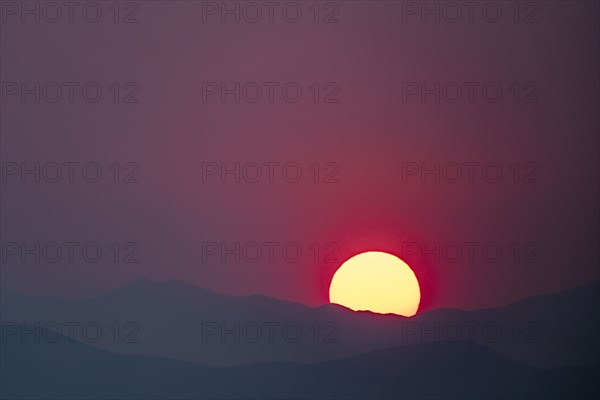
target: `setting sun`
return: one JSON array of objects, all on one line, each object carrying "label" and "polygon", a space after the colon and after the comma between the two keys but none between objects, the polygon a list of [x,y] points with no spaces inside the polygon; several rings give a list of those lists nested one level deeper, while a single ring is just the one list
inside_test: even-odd
[{"label": "setting sun", "polygon": [[371,251],[359,254],[344,262],[334,275],[331,283],[329,292],[330,302],[344,306],[355,311],[369,311],[384,314],[391,313],[408,317],[415,315],[418,309],[420,298],[420,289],[416,276],[409,266],[399,258],[387,253]]}]

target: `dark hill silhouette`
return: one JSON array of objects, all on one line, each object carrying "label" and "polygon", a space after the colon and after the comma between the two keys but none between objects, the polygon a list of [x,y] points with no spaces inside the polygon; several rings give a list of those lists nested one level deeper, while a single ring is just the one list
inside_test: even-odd
[{"label": "dark hill silhouette", "polygon": [[[317,308],[261,296],[236,297],[223,295],[178,281],[155,283],[139,280],[101,296],[82,300],[72,300],[48,297],[35,298],[2,288],[0,315],[3,323],[62,323],[69,321],[100,323],[105,333],[95,346],[126,354],[150,355],[213,365],[232,365],[244,363],[275,361],[290,361],[310,363],[341,358],[378,349],[413,344],[449,341],[473,341],[493,349],[515,360],[541,368],[568,366],[598,366],[599,304],[600,283],[596,283],[560,293],[534,297],[500,308],[471,311],[441,309],[424,312],[412,318],[352,311],[338,305],[327,305]],[[123,327],[126,322],[132,321],[139,325],[139,332],[135,333],[138,343],[114,343],[113,336],[106,332],[116,320]],[[210,335],[205,329],[219,327],[222,321],[227,329],[235,329],[238,322],[240,334],[245,326],[253,339],[252,323],[260,326],[262,335],[259,341],[252,343],[243,334],[238,342],[232,333],[221,339],[219,333]],[[303,333],[298,342],[292,343],[282,335],[282,326],[296,323]],[[268,323],[276,323],[273,342],[268,340]],[[207,335],[203,341],[203,326]],[[82,341],[80,334],[74,337]]]},{"label": "dark hill silhouette", "polygon": [[[595,398],[598,394],[596,377],[599,369],[576,368],[542,371],[511,360],[483,346],[463,343],[447,343],[412,345],[376,351],[344,359],[308,365],[295,363],[262,363],[228,367],[213,367],[155,357],[117,354],[63,338],[54,343],[21,341],[18,336],[9,335],[2,345],[0,398],[283,398],[517,398]],[[1,332],[4,338],[6,328],[2,326]]]}]

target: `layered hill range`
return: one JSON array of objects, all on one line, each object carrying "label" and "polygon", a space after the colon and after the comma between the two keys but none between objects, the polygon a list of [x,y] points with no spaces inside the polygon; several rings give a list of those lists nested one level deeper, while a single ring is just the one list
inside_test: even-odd
[{"label": "layered hill range", "polygon": [[99,297],[81,300],[26,296],[4,288],[1,293],[0,366],[0,398],[392,398],[598,398],[600,391],[598,385],[598,297],[600,290],[598,283],[556,294],[531,298],[502,308],[473,311],[442,309],[425,312],[411,318],[352,311],[333,304],[315,308],[259,296],[243,297],[225,296],[176,281],[157,283],[138,281]]},{"label": "layered hill range", "polygon": [[[600,312],[600,282],[559,293],[534,297],[504,307],[470,311],[451,309],[438,309],[421,313],[411,318],[354,311],[332,304],[314,308],[299,304],[261,296],[238,297],[223,295],[178,281],[152,282],[139,280],[98,297],[78,300],[49,297],[30,297],[2,287],[0,295],[0,318],[8,337],[15,336],[12,331],[23,325],[32,326],[24,340],[31,341],[43,331],[54,331],[91,346],[123,354],[156,356],[216,366],[225,366],[261,362],[287,362],[312,363],[348,357],[376,350],[417,344],[460,343],[479,344],[516,361],[538,368],[549,368],[569,366],[597,367],[599,362]],[[42,338],[56,336],[46,332]]]}]

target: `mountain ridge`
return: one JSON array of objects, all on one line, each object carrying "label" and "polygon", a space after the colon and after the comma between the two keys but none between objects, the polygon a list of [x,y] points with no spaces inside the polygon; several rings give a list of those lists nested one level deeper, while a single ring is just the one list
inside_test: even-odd
[{"label": "mountain ridge", "polygon": [[[420,344],[374,351],[339,360],[326,361],[310,365],[288,362],[259,363],[225,367],[216,367],[159,357],[123,355],[100,349],[78,342],[68,343],[65,337],[55,343],[3,342],[0,377],[4,383],[0,389],[2,398],[125,398],[275,398],[286,396],[301,398],[442,398],[520,398],[526,395],[541,398],[596,398],[598,391],[595,378],[598,368],[562,368],[558,370],[542,371],[514,361],[488,348],[475,344],[454,343]],[[1,325],[2,337],[7,326]],[[435,379],[436,385],[429,384],[430,379]]]},{"label": "mountain ridge", "polygon": [[[308,363],[337,359],[382,348],[442,341],[453,341],[457,331],[462,342],[470,338],[518,361],[540,368],[568,366],[597,366],[600,350],[596,339],[600,333],[597,296],[600,292],[600,281],[553,295],[536,296],[501,308],[466,311],[454,309],[437,309],[424,312],[410,318],[366,312],[354,312],[340,305],[330,304],[316,307],[260,296],[227,296],[175,280],[158,283],[142,280],[122,287],[101,296],[78,300],[47,297],[31,297],[9,290],[0,292],[1,322],[41,324],[75,321],[81,324],[96,323],[106,330],[133,323],[137,343],[115,343],[107,332],[95,346],[125,354],[158,356],[218,366],[245,364],[256,362],[293,361]],[[282,332],[286,326],[301,333],[300,339],[296,342]],[[254,343],[248,335],[257,332],[261,339]],[[501,333],[498,342],[493,339],[494,328]],[[271,326],[275,339],[268,341]]]}]

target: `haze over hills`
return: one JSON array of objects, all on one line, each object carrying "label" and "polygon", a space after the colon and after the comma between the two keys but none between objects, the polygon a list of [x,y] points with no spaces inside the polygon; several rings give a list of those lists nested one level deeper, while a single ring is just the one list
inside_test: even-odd
[{"label": "haze over hills", "polygon": [[[156,356],[217,366],[262,362],[292,362],[311,363],[342,358],[381,349],[409,345],[445,342],[473,342],[495,350],[514,360],[539,368],[575,366],[589,367],[598,366],[599,309],[600,282],[563,292],[530,298],[501,308],[470,311],[439,309],[421,313],[411,318],[352,311],[338,305],[326,305],[317,308],[261,296],[238,297],[223,295],[178,281],[152,282],[139,280],[98,297],[80,300],[28,296],[3,288],[0,295],[1,323],[13,326],[23,323],[30,325],[56,324],[48,326],[87,344],[125,354]],[[98,325],[103,332],[97,341],[92,337]],[[83,329],[85,325],[95,324],[84,337]]]},{"label": "haze over hills", "polygon": [[20,340],[19,335],[6,335],[7,326],[2,325],[0,334],[8,339],[2,342],[2,356],[0,360],[1,398],[272,398],[475,398],[595,398],[598,394],[597,380],[598,368],[566,368],[542,371],[511,360],[481,345],[464,343],[444,343],[412,345],[370,352],[349,358],[308,365],[282,362],[251,364],[228,367],[213,367],[157,357],[122,355],[99,349],[62,337],[52,343]]}]

